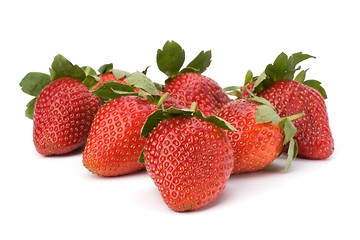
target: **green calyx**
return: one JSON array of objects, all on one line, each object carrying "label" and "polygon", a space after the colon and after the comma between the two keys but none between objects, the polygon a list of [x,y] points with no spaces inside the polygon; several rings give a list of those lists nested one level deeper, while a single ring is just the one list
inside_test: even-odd
[{"label": "green calyx", "polygon": [[144,73],[140,72],[136,72],[126,75],[125,82],[129,84],[120,83],[115,81],[107,81],[102,84],[91,92],[103,99],[114,99],[119,97],[132,95],[137,96],[144,98],[157,105],[160,106],[162,102],[160,102],[161,97],[159,93],[158,89],[153,81],[147,77]]},{"label": "green calyx", "polygon": [[[177,109],[172,107],[167,109],[160,109],[156,111],[149,115],[141,131],[141,136],[146,138],[155,127],[161,122],[167,119],[174,117],[188,116],[189,117],[196,117],[204,119],[206,121],[211,122],[215,124],[219,127],[226,130],[233,131],[239,131],[229,123],[221,118],[213,115],[206,117],[200,110],[196,110],[196,104],[194,101],[191,105],[190,109]],[[144,163],[144,155],[142,151],[139,161],[140,163]]]},{"label": "green calyx", "polygon": [[33,111],[36,99],[42,89],[53,81],[60,78],[65,77],[71,77],[77,79],[81,81],[89,88],[96,85],[97,81],[96,77],[92,74],[96,72],[89,67],[79,67],[78,65],[74,65],[63,56],[59,54],[60,55],[56,55],[49,70],[51,74],[47,74],[38,72],[31,72],[26,75],[21,81],[19,85],[24,93],[28,94],[35,97],[28,103],[25,113],[25,116],[33,120]]},{"label": "green calyx", "polygon": [[[314,58],[316,57],[306,54],[301,53],[303,52],[299,52],[293,54],[289,57],[284,53],[279,54],[273,63],[267,65],[264,72],[258,76],[253,77],[251,71],[249,70],[245,78],[245,85],[252,82],[255,82],[253,93],[258,93],[270,86],[276,81],[281,80],[293,80],[311,87],[319,91],[325,100],[327,97],[326,92],[319,81],[315,80],[305,80],[307,70],[301,70],[301,66],[298,66],[298,64],[307,59]],[[295,73],[300,70],[300,71],[295,77]],[[251,74],[251,79],[248,78]]]},{"label": "green calyx", "polygon": [[283,129],[284,133],[284,139],[283,144],[284,146],[289,143],[288,156],[287,161],[285,167],[286,172],[291,165],[292,160],[296,158],[297,152],[297,142],[292,138],[296,135],[297,130],[292,121],[303,116],[304,112],[287,117],[282,118],[278,115],[276,110],[270,102],[263,98],[256,96],[247,89],[245,90],[252,96],[248,100],[259,105],[258,106],[255,115],[255,119],[256,123],[263,123],[272,122],[272,124],[278,124]]},{"label": "green calyx", "polygon": [[154,127],[155,127],[161,122],[169,118],[185,116],[202,118],[206,121],[214,123],[219,127],[228,130],[233,131],[237,131],[231,124],[221,118],[218,117],[213,115],[207,117],[199,110],[195,110],[196,106],[195,102],[191,105],[190,109],[179,109],[171,107],[172,108],[164,109],[160,109],[151,114],[147,119],[147,120],[144,125],[141,132],[141,137],[147,137]]},{"label": "green calyx", "polygon": [[190,62],[184,69],[182,67],[185,61],[185,52],[179,44],[174,41],[167,41],[162,49],[158,49],[157,54],[157,63],[159,70],[168,76],[168,80],[166,82],[170,81],[171,79],[180,74],[191,72],[198,73],[200,74],[204,72],[211,63],[211,50],[205,51],[207,52],[202,51],[197,55],[195,59]]}]

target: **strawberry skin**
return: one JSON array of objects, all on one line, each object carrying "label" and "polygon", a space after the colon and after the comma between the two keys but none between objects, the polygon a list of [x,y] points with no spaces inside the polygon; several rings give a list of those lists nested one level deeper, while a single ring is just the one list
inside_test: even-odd
[{"label": "strawberry skin", "polygon": [[97,111],[101,105],[101,100],[96,96],[89,92],[88,88],[78,80],[70,77],[63,77],[52,82],[42,89],[36,100],[34,109],[33,138],[36,149],[40,154],[47,155],[65,154],[74,150],[84,145],[88,136],[93,119]]},{"label": "strawberry skin", "polygon": [[222,130],[214,124],[197,117],[188,117],[172,117],[163,121],[152,130],[146,140],[144,151],[144,158],[147,171],[160,191],[164,201],[171,209],[181,212],[194,210],[202,207],[206,205],[218,196],[225,187],[233,167],[233,155],[230,143]]},{"label": "strawberry skin", "polygon": [[234,168],[232,173],[241,173],[261,170],[272,162],[281,154],[283,147],[284,135],[282,130],[278,124],[272,124],[271,122],[263,123],[256,123],[255,119],[255,115],[258,105],[242,98],[231,102],[224,106],[224,108],[219,112],[218,116],[224,119],[236,128],[238,132],[224,130],[231,143],[234,153]]},{"label": "strawberry skin", "polygon": [[100,108],[94,119],[83,155],[83,165],[91,172],[103,176],[117,176],[131,173],[144,168],[144,164],[138,162],[139,157],[143,149],[145,142],[145,138],[140,138],[140,134],[143,124],[146,120],[147,116],[159,108],[156,105],[142,98],[135,96],[123,96],[109,101]]},{"label": "strawberry skin", "polygon": [[257,95],[264,98],[265,98],[277,109],[278,113],[281,117],[288,116],[301,112],[306,113],[304,117],[294,120],[294,125],[298,130],[294,138],[298,144],[298,155],[308,159],[312,159],[316,160],[321,159],[325,159],[331,156],[334,150],[334,140],[329,126],[329,122],[326,105],[324,99],[320,93],[313,88],[298,82],[291,80],[280,80],[275,82],[269,87]]},{"label": "strawberry skin", "polygon": [[[220,87],[218,83],[212,79],[203,75],[196,73],[185,73],[179,75],[175,77],[168,83],[164,87],[163,91],[169,93],[173,100],[171,101],[176,101],[178,105],[184,108],[190,108],[192,102],[196,102],[198,109],[202,111],[205,116],[216,115],[223,106],[230,101],[230,99],[224,90]],[[174,105],[174,103],[164,100],[164,109]]]}]

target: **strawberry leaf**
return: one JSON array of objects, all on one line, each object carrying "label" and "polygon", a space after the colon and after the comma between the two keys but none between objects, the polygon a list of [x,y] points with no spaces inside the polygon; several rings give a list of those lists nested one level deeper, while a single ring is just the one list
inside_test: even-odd
[{"label": "strawberry leaf", "polygon": [[37,98],[33,98],[31,101],[30,100],[26,106],[27,107],[25,111],[25,116],[29,118],[29,119],[33,119],[33,115],[35,104]]},{"label": "strawberry leaf", "polygon": [[114,81],[109,81],[105,82],[91,92],[93,93],[97,96],[104,99],[114,99],[122,96],[129,95],[135,95],[138,93],[135,93],[134,87],[124,84]]},{"label": "strawberry leaf", "polygon": [[296,141],[292,138],[290,140],[288,152],[287,153],[288,155],[284,171],[286,172],[290,167],[293,160],[294,159],[296,158],[298,151],[298,145]]},{"label": "strawberry leaf", "polygon": [[320,94],[324,97],[322,98],[327,99],[327,95],[325,89],[321,86],[321,82],[320,82],[316,80],[307,80],[302,83],[304,84],[315,89],[320,92]]},{"label": "strawberry leaf", "polygon": [[174,41],[167,41],[163,47],[163,49],[159,49],[157,52],[157,63],[159,70],[165,74],[170,78],[176,76],[179,72],[185,60],[185,52],[179,44]]},{"label": "strawberry leaf", "polygon": [[80,68],[83,69],[87,77],[87,75],[95,76],[97,75],[96,71],[92,68],[88,66],[84,66]]},{"label": "strawberry leaf", "polygon": [[155,85],[154,84],[147,76],[140,72],[135,72],[131,74],[124,80],[128,83],[136,88],[138,88],[144,90],[144,91],[149,93],[152,95],[159,95],[158,91]]},{"label": "strawberry leaf", "polygon": [[51,68],[53,72],[51,80],[54,80],[63,77],[70,77],[81,80],[82,81],[85,79],[86,75],[84,70],[77,65],[74,65],[63,56],[59,54],[60,55],[55,56],[54,60],[51,66]]},{"label": "strawberry leaf", "polygon": [[103,74],[109,72],[113,69],[113,64],[111,63],[107,64],[105,64],[101,66],[98,70],[100,74]]},{"label": "strawberry leaf", "polygon": [[255,119],[256,123],[266,123],[271,121],[274,124],[280,123],[281,119],[274,109],[271,107],[267,105],[259,105],[255,114]]},{"label": "strawberry leaf", "polygon": [[130,73],[129,72],[117,69],[112,69],[108,71],[112,73],[113,73],[115,77],[115,78],[120,79],[124,78],[125,77],[130,75]]},{"label": "strawberry leaf", "polygon": [[194,60],[187,65],[187,67],[186,67],[179,72],[181,73],[185,73],[192,72],[200,74],[204,72],[210,64],[211,62],[211,52],[210,50],[205,52],[203,51],[201,51]]},{"label": "strawberry leaf", "polygon": [[[295,72],[301,69],[301,67],[297,65],[301,62],[307,59],[316,57],[306,54],[301,53],[303,52],[300,52],[293,54],[289,57],[284,53],[279,54],[273,63],[274,64],[268,64],[265,70],[265,79],[257,79],[254,88],[254,93],[258,93],[262,91],[269,86],[274,82],[280,80],[294,80]],[[306,71],[297,76],[296,80],[301,82],[303,75]]]},{"label": "strawberry leaf", "polygon": [[40,93],[43,88],[51,82],[50,78],[51,77],[47,74],[36,72],[30,72],[21,80],[20,84],[19,84],[23,92],[35,97]]}]

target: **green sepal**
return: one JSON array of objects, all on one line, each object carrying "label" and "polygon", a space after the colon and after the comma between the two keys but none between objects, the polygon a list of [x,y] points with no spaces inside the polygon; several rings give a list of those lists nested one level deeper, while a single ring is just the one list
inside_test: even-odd
[{"label": "green sepal", "polygon": [[145,161],[144,154],[144,148],[141,152],[140,156],[138,160],[139,163],[143,163],[144,165]]},{"label": "green sepal", "polygon": [[51,72],[50,76],[52,81],[62,77],[70,77],[83,81],[86,77],[85,71],[77,65],[74,65],[63,56],[59,54],[55,56],[54,60],[51,66]]},{"label": "green sepal", "polygon": [[255,119],[256,123],[264,123],[271,122],[274,124],[280,123],[281,119],[280,117],[272,107],[265,105],[259,105],[255,114]]},{"label": "green sepal", "polygon": [[111,63],[107,64],[105,64],[101,66],[98,70],[99,73],[102,74],[109,72],[113,69],[113,64]]},{"label": "green sepal", "polygon": [[152,95],[159,95],[158,91],[156,87],[152,81],[144,74],[140,72],[135,72],[131,74],[125,79],[126,82],[136,88],[138,88]]},{"label": "green sepal", "polygon": [[[295,72],[301,69],[301,67],[297,65],[301,62],[307,59],[316,57],[306,54],[301,53],[303,52],[300,52],[293,54],[289,57],[284,53],[279,54],[273,63],[274,64],[268,64],[264,72],[266,77],[262,79],[260,78],[253,78],[253,81],[256,81],[254,88],[254,94],[262,91],[266,88],[270,86],[274,82],[280,80],[294,80]],[[302,76],[300,74],[299,78]]]},{"label": "green sepal", "polygon": [[96,76],[93,76],[90,75],[86,76],[82,83],[89,89],[91,89],[98,84],[99,80],[100,79]]},{"label": "green sepal", "polygon": [[179,44],[174,41],[167,41],[163,47],[163,49],[158,49],[157,56],[157,63],[159,70],[168,76],[168,78],[165,82],[165,84],[172,80],[177,75],[191,72],[200,74],[204,72],[209,66],[211,62],[211,50],[206,51],[201,51],[185,68],[181,69],[185,61],[185,52],[183,48]]},{"label": "green sepal", "polygon": [[116,79],[121,79],[130,75],[130,73],[129,72],[117,69],[111,69],[109,72],[113,73]]},{"label": "green sepal", "polygon": [[43,88],[51,82],[50,78],[51,77],[47,74],[36,72],[30,72],[21,80],[20,84],[19,84],[23,92],[36,97],[40,93]]},{"label": "green sepal", "polygon": [[138,95],[135,91],[134,87],[124,84],[114,81],[108,81],[106,82],[105,82],[95,89],[91,91],[92,93],[101,98],[106,99],[114,99],[122,96],[131,95]]},{"label": "green sepal", "polygon": [[179,44],[174,41],[167,41],[163,47],[163,49],[158,49],[157,54],[157,63],[159,70],[165,74],[170,78],[175,76],[179,73],[180,69],[184,63],[185,59],[185,52]]},{"label": "green sepal", "polygon": [[244,85],[245,86],[250,83],[251,83],[253,78],[253,74],[251,70],[248,70],[245,76],[245,80]]},{"label": "green sepal", "polygon": [[84,66],[80,68],[83,69],[87,77],[89,75],[93,76],[96,76],[97,74],[95,70],[89,66]]},{"label": "green sepal", "polygon": [[219,127],[226,130],[233,131],[239,131],[229,123],[226,121],[214,115],[206,117],[204,115],[199,109],[195,111],[191,109],[179,109],[171,107],[172,108],[164,109],[160,109],[154,112],[150,115],[148,117],[141,131],[141,137],[146,137],[149,135],[153,128],[154,128],[162,121],[172,117],[183,116],[196,117],[204,119],[206,121],[211,122],[215,124]]},{"label": "green sepal", "polygon": [[28,102],[27,106],[26,104],[25,116],[29,118],[29,119],[33,119],[34,111],[35,103],[37,98],[36,97],[34,98]]},{"label": "green sepal", "polygon": [[325,89],[321,86],[321,82],[320,82],[316,80],[307,80],[302,83],[317,90],[321,94],[324,99],[327,99],[327,95]]},{"label": "green sepal", "polygon": [[298,152],[298,145],[296,141],[292,138],[290,140],[288,151],[287,153],[288,155],[284,170],[285,173],[290,167],[292,162],[296,157]]},{"label": "green sepal", "polygon": [[204,72],[210,65],[211,61],[211,50],[209,50],[205,52],[203,51],[201,51],[193,61],[188,64],[185,68],[180,71],[180,74],[185,73],[192,72],[200,74]]}]

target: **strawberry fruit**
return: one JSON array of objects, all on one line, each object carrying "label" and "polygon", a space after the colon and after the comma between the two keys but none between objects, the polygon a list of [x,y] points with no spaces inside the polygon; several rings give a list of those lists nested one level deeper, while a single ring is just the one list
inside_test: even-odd
[{"label": "strawberry fruit", "polygon": [[57,55],[54,59],[49,75],[42,73],[32,72],[26,75],[22,80],[20,84],[23,91],[35,97],[28,103],[25,115],[33,120],[33,140],[37,151],[43,155],[52,155],[68,153],[84,145],[88,136],[93,119],[97,111],[101,105],[101,100],[95,95],[88,91],[96,81],[92,76],[86,74],[84,70],[76,65],[74,65],[61,55]]},{"label": "strawberry fruit", "polygon": [[167,41],[162,49],[159,49],[157,55],[157,63],[160,70],[168,76],[163,89],[163,92],[168,92],[171,96],[164,103],[165,108],[173,107],[182,108],[189,108],[193,102],[197,102],[198,109],[202,111],[205,116],[215,115],[220,110],[224,104],[228,103],[230,99],[226,93],[217,82],[210,78],[203,75],[201,75],[211,63],[211,51],[200,52],[196,58],[188,64],[185,68],[181,69],[185,60],[185,52],[180,45],[173,41]]},{"label": "strawberry fruit", "polygon": [[165,96],[161,100],[156,89],[151,80],[141,73],[137,72],[130,75],[125,79],[126,83],[112,82],[107,82],[102,85],[95,91],[105,98],[113,98],[103,105],[95,116],[83,155],[83,165],[91,172],[103,176],[117,176],[132,173],[144,168],[144,164],[138,162],[139,158],[145,143],[145,139],[140,137],[141,130],[148,116],[160,107]]},{"label": "strawberry fruit", "polygon": [[334,140],[330,128],[328,115],[325,100],[327,97],[326,93],[320,82],[316,80],[305,80],[307,70],[302,70],[295,77],[295,72],[302,68],[296,65],[305,60],[314,57],[310,55],[299,52],[288,57],[285,53],[281,53],[275,60],[273,64],[269,64],[261,75],[257,77],[252,77],[252,72],[248,72],[245,82],[246,87],[242,91],[243,96],[248,96],[245,90],[246,88],[254,92],[257,96],[265,98],[274,106],[281,117],[285,117],[299,113],[305,113],[304,117],[294,120],[294,125],[298,130],[294,138],[298,144],[298,155],[304,158],[317,160],[318,159],[326,159],[330,157],[334,151]]},{"label": "strawberry fruit", "polygon": [[181,110],[173,108],[163,110],[159,110],[150,115],[143,128],[141,136],[147,136],[143,154],[141,159],[145,162],[147,172],[158,188],[166,204],[172,209],[179,212],[195,210],[208,204],[220,194],[225,187],[233,167],[233,155],[231,146],[225,134],[219,126],[230,130],[234,130],[231,125],[214,116],[206,117],[199,111],[187,110]]},{"label": "strawberry fruit", "polygon": [[233,173],[240,173],[256,171],[264,168],[271,163],[282,153],[285,144],[290,141],[291,148],[288,154],[288,160],[285,169],[286,171],[296,155],[297,144],[293,139],[296,129],[290,120],[301,116],[303,114],[290,118],[281,119],[272,105],[268,101],[254,96],[250,99],[241,99],[235,100],[229,103],[219,112],[218,116],[229,122],[238,130],[237,132],[229,131],[225,131],[234,151],[234,166]]}]

